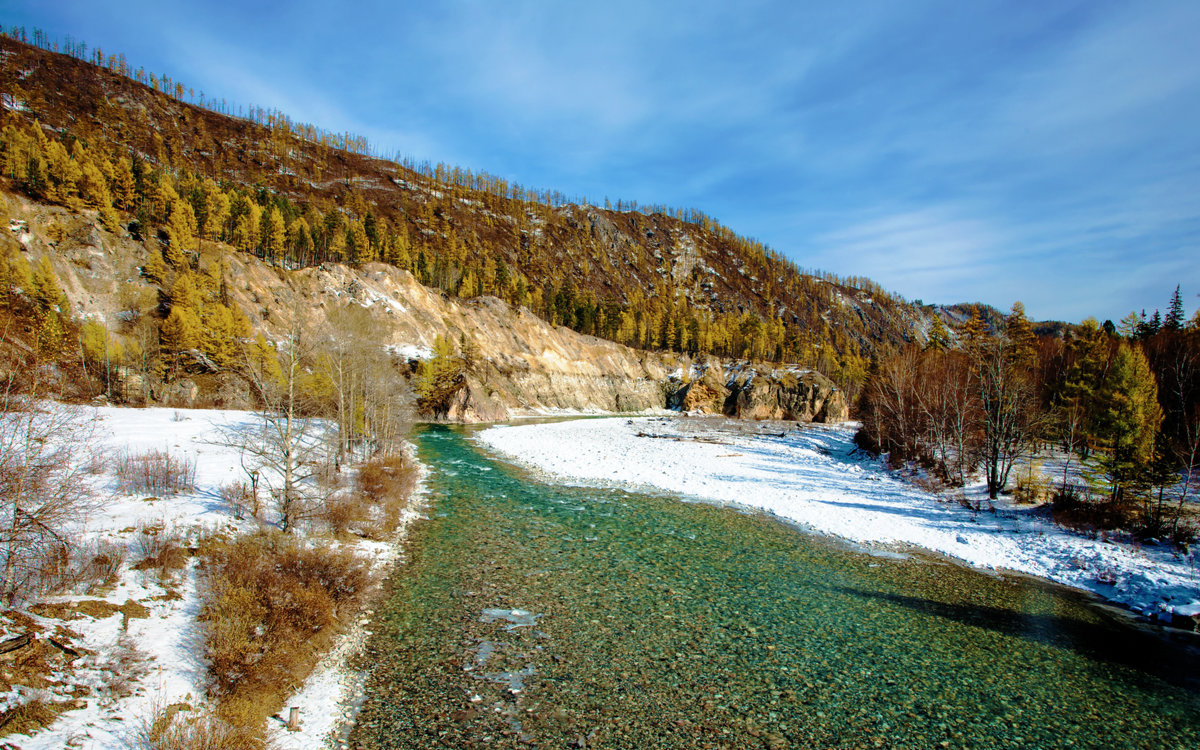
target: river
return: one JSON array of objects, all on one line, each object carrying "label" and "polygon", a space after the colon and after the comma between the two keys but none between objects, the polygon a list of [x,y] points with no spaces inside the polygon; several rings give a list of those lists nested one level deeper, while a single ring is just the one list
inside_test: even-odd
[{"label": "river", "polygon": [[417,524],[408,543],[408,560],[390,579],[363,663],[370,673],[351,748],[591,747],[604,748],[921,748],[1200,747],[1200,696],[1197,652],[1113,615],[1076,592],[1021,577],[988,575],[931,556],[866,553],[789,527],[767,516],[620,490],[547,485],[477,449],[463,427],[427,426],[415,434],[420,459],[429,467],[430,518]]}]

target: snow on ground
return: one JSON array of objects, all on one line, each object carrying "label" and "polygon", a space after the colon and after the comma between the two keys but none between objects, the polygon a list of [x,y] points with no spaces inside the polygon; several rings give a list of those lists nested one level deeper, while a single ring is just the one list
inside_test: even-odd
[{"label": "snow on ground", "polygon": [[477,434],[478,441],[522,465],[583,484],[653,489],[720,504],[760,509],[817,531],[865,545],[913,545],[956,558],[976,567],[1017,571],[1090,591],[1150,616],[1169,608],[1186,611],[1200,603],[1200,583],[1195,568],[1197,554],[1186,557],[1165,547],[1140,546],[1090,538],[1060,528],[1031,506],[1017,507],[1001,502],[996,513],[976,512],[900,481],[877,460],[855,450],[852,426],[805,426],[799,429],[782,424],[731,423],[713,419],[640,418],[589,420],[489,428]]},{"label": "snow on ground", "polygon": [[386,345],[384,349],[394,355],[407,360],[425,360],[432,359],[433,355],[432,349],[425,346],[413,344],[394,344],[392,345]]},{"label": "snow on ground", "polygon": [[[180,532],[186,539],[206,530],[239,530],[246,522],[236,522],[219,500],[219,486],[243,477],[235,449],[212,444],[221,425],[251,424],[254,416],[245,412],[157,409],[86,408],[85,412],[96,419],[89,447],[106,452],[105,471],[94,477],[93,486],[99,506],[87,521],[72,531],[83,539],[100,539],[128,545],[130,556],[115,587],[100,598],[116,606],[135,601],[150,610],[147,618],[124,617],[121,613],[99,618],[83,616],[63,622],[52,617],[33,618],[50,633],[61,623],[83,637],[80,644],[97,655],[85,659],[93,664],[64,679],[62,691],[50,690],[49,698],[61,698],[73,679],[99,689],[86,699],[86,707],[64,713],[51,727],[30,737],[14,734],[4,739],[26,750],[123,747],[140,721],[157,709],[178,702],[196,703],[203,696],[205,672],[196,617],[200,607],[194,560],[168,580],[161,580],[157,570],[136,571],[128,566],[137,562],[136,537],[146,525]],[[118,452],[142,453],[154,449],[193,459],[196,466],[195,491],[159,499],[119,494],[111,463]],[[134,694],[123,698],[105,692],[117,676],[137,681]],[[79,596],[50,597],[51,603],[79,601]]]},{"label": "snow on ground", "polygon": [[[54,724],[33,736],[10,735],[1,740],[26,750],[55,750],[66,747],[94,750],[129,747],[132,733],[157,710],[176,703],[203,706],[207,682],[200,626],[195,619],[201,608],[195,560],[163,581],[158,570],[137,571],[130,567],[139,560],[137,538],[147,526],[180,533],[185,541],[216,531],[234,534],[253,530],[258,522],[236,519],[218,495],[222,485],[247,479],[236,448],[222,444],[222,430],[255,427],[260,417],[241,411],[69,407],[95,417],[89,448],[102,450],[107,457],[91,483],[99,507],[73,533],[82,541],[102,540],[125,545],[130,552],[116,585],[99,596],[77,593],[47,598],[51,604],[98,599],[119,606],[132,601],[148,609],[148,617],[78,616],[70,620],[33,616],[47,636],[63,625],[82,637],[72,643],[95,653],[73,661],[71,673],[56,675],[61,684],[44,692],[18,688],[0,696],[0,708],[40,696],[59,703],[76,695],[73,684],[92,687],[83,707],[62,713]],[[341,720],[340,704],[353,680],[342,672],[345,661],[368,633],[360,623],[340,640],[291,704],[302,706],[302,732],[278,732],[281,748],[314,748],[326,746],[326,738]],[[156,448],[196,462],[195,491],[159,498],[120,494],[112,461],[123,450],[138,455]],[[394,561],[396,545],[361,540],[355,546],[378,569]],[[123,682],[130,687],[122,696],[113,687]],[[412,508],[402,524],[402,531],[417,511]],[[0,640],[22,632],[0,632]]]},{"label": "snow on ground", "polygon": [[[311,750],[315,748],[334,747],[339,740],[345,739],[352,722],[363,702],[367,672],[350,670],[347,665],[352,656],[361,651],[372,632],[370,628],[373,610],[367,609],[317,665],[303,686],[284,706],[301,708],[301,723],[299,731],[287,731],[281,723],[268,723],[268,739],[275,750]],[[400,543],[412,523],[422,516],[426,495],[423,475],[409,505],[403,512],[395,539],[390,543],[359,542],[361,547],[373,554],[372,566],[377,573],[403,560],[403,548]]]}]

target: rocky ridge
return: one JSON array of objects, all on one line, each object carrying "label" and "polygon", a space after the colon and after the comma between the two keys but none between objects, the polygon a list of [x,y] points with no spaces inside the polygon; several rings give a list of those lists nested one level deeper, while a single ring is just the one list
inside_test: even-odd
[{"label": "rocky ridge", "polygon": [[[848,418],[844,396],[819,373],[724,362],[711,356],[694,361],[686,355],[638,350],[555,325],[492,296],[461,300],[419,284],[409,272],[378,262],[354,268],[337,263],[291,270],[227,248],[212,248],[224,257],[224,292],[268,339],[282,341],[298,316],[305,330],[320,330],[333,311],[350,303],[367,311],[371,337],[406,366],[429,356],[438,335],[471,354],[463,385],[440,418],[459,422],[498,421],[512,416],[561,412],[626,413],[668,408],[760,419],[839,421]],[[18,243],[31,262],[49,255],[75,315],[110,321],[115,329],[130,318],[138,304],[161,300],[158,288],[140,274],[153,242],[107,232],[92,215],[41,205],[10,194],[3,205],[8,218],[29,229],[3,240]],[[236,388],[236,378],[205,365],[206,379],[186,377],[150,389],[155,401],[192,405],[203,398],[225,407],[246,406],[245,390]]]}]

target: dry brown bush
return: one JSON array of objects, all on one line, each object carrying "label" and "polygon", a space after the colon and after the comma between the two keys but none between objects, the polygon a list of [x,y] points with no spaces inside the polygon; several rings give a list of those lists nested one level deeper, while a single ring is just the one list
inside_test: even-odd
[{"label": "dry brown bush", "polygon": [[186,707],[173,705],[156,709],[137,726],[129,745],[132,750],[266,750],[267,745],[256,731],[233,726],[207,711],[194,713]]},{"label": "dry brown bush", "polygon": [[1106,530],[1128,528],[1134,520],[1126,510],[1104,500],[1095,500],[1086,489],[1081,490],[1071,487],[1064,490],[1060,490],[1054,495],[1052,507],[1052,516],[1055,523],[1059,525],[1093,537]]},{"label": "dry brown bush", "polygon": [[250,484],[244,481],[236,481],[221,486],[218,491],[222,500],[234,515],[240,519],[248,516],[257,517],[259,510],[254,491]]},{"label": "dry brown bush", "polygon": [[202,618],[206,624],[206,652],[222,719],[238,726],[257,726],[282,707],[282,701],[309,673],[319,657],[320,651],[334,632],[340,616],[355,609],[370,580],[367,565],[348,550],[307,547],[288,535],[276,534],[240,538],[224,545],[212,545],[207,560]]},{"label": "dry brown bush", "polygon": [[158,569],[161,577],[166,577],[172,571],[187,567],[188,553],[182,542],[182,537],[178,531],[162,522],[150,523],[143,522],[138,523],[138,532],[135,538],[135,550],[140,560],[132,566],[138,570]]},{"label": "dry brown bush", "polygon": [[341,537],[353,530],[362,531],[363,527],[370,521],[372,505],[366,498],[357,493],[340,493],[328,499],[321,510],[320,517],[325,521],[336,536]]},{"label": "dry brown bush", "polygon": [[378,516],[377,525],[363,531],[368,537],[379,539],[388,538],[394,533],[399,524],[401,514],[409,502],[417,484],[418,472],[402,455],[386,455],[367,462],[360,468],[357,479],[357,488],[361,496],[373,506]]},{"label": "dry brown bush", "polygon": [[[79,569],[78,541],[71,530],[87,518],[95,504],[86,472],[87,454],[96,422],[85,410],[38,399],[36,394],[18,397],[0,388],[0,468],[0,521],[0,595],[9,605],[70,584]],[[4,364],[5,348],[0,335],[0,364]]]},{"label": "dry brown bush", "polygon": [[49,547],[46,556],[42,558],[36,572],[26,582],[30,590],[48,594],[70,591],[82,594],[94,593],[96,588],[114,585],[128,556],[125,546],[105,540],[95,540],[68,546]]},{"label": "dry brown bush", "polygon": [[195,473],[196,469],[194,460],[189,457],[177,457],[165,451],[154,449],[142,454],[136,454],[129,451],[124,451],[118,455],[114,466],[120,491],[130,494],[143,493],[158,495],[167,495],[194,490]]}]

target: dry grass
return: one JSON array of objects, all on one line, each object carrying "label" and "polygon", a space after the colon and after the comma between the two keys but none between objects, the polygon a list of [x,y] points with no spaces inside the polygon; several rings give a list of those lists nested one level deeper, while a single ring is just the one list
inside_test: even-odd
[{"label": "dry grass", "polygon": [[[129,696],[134,692],[136,682],[149,671],[152,658],[140,649],[135,641],[126,634],[122,634],[113,648],[106,654],[99,665],[103,671],[107,672],[108,676],[100,690],[112,701]],[[127,617],[124,622],[128,622]]]},{"label": "dry grass", "polygon": [[349,551],[326,548],[307,548],[290,536],[277,534],[246,537],[210,548],[207,559],[202,618],[205,623],[206,650],[221,719],[239,727],[257,727],[282,707],[283,700],[301,683],[315,665],[343,615],[355,611],[370,580],[366,564]]},{"label": "dry grass", "polygon": [[168,526],[163,522],[149,523],[143,521],[138,524],[138,532],[135,537],[134,546],[139,561],[132,566],[137,570],[158,570],[161,579],[167,579],[172,572],[186,567],[189,554],[182,542],[182,536],[175,528]]},{"label": "dry grass", "polygon": [[193,458],[172,456],[169,452],[154,449],[142,454],[135,454],[129,451],[124,451],[117,456],[115,470],[120,491],[129,494],[170,495],[194,490],[194,485],[196,467]]},{"label": "dry grass", "polygon": [[266,750],[267,746],[257,732],[231,725],[205,710],[194,714],[189,707],[177,704],[155,709],[136,729],[129,745],[132,750]]},{"label": "dry grass", "polygon": [[1049,478],[1043,472],[1039,461],[1031,461],[1016,472],[1016,485],[1012,492],[1012,497],[1015,502],[1023,504],[1041,504],[1050,501],[1054,495],[1054,489]]},{"label": "dry grass", "polygon": [[30,735],[50,725],[67,706],[36,699],[0,712],[0,739],[10,734],[23,734]]}]

